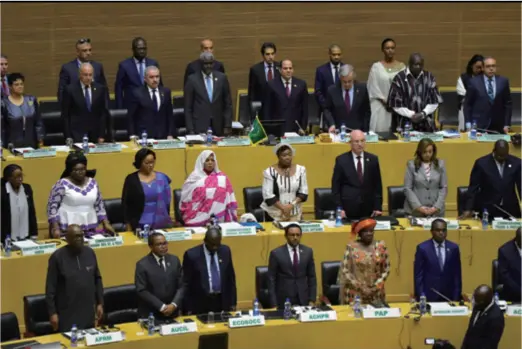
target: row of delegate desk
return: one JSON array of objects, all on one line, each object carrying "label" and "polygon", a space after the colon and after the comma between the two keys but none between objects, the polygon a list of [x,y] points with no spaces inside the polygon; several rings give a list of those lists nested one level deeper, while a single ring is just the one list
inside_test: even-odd
[{"label": "row of delegate desk", "polygon": [[[242,191],[244,187],[261,186],[263,180],[262,171],[277,161],[272,147],[260,145],[241,147],[211,147],[216,154],[220,170],[227,174],[234,188],[241,214],[244,207]],[[468,186],[470,173],[475,160],[491,152],[494,144],[470,141],[464,133],[460,139],[447,139],[437,144],[438,159],[445,159],[448,179],[448,192],[446,202],[446,213],[457,216],[457,186]],[[59,153],[56,157],[48,158],[24,159],[11,155],[4,150],[6,161],[2,161],[2,170],[7,164],[15,163],[23,167],[25,176],[24,180],[33,187],[37,217],[40,229],[44,230],[48,226],[46,209],[49,195],[52,187],[60,177],[64,169],[66,153]],[[316,139],[316,144],[296,145],[296,154],[294,162],[306,167],[309,190],[309,197],[303,208],[306,215],[314,211],[314,201],[313,188],[331,188],[331,178],[336,157],[341,154],[350,150],[349,145],[336,143],[321,143]],[[126,175],[135,171],[133,166],[134,156],[139,147],[128,141],[121,153],[88,154],[88,168],[97,170],[96,178],[99,184],[104,199],[120,198]],[[366,150],[379,156],[383,187],[383,209],[387,211],[387,187],[403,185],[407,161],[413,158],[417,146],[417,142],[405,142],[398,140],[388,142],[368,143]],[[172,180],[171,189],[181,188],[188,175],[193,171],[197,157],[207,146],[197,145],[183,149],[157,150],[156,170],[166,173]]]},{"label": "row of delegate desk", "polygon": [[[448,239],[460,245],[463,285],[463,292],[470,295],[479,284],[491,284],[492,260],[497,259],[497,248],[515,236],[514,230],[481,230],[479,221],[461,221],[461,229],[448,232]],[[238,305],[240,309],[250,307],[256,295],[255,284],[255,267],[268,265],[269,251],[285,243],[284,232],[274,227],[272,223],[264,223],[265,231],[252,236],[225,237],[222,242],[231,248],[237,283]],[[23,297],[27,295],[44,294],[49,254],[21,256],[20,252],[14,252],[10,257],[1,259],[1,312],[14,312],[23,328],[24,321]],[[419,227],[411,227],[404,218],[399,221],[403,228],[397,227],[393,230],[375,232],[375,239],[384,240],[387,246],[391,264],[391,271],[386,283],[387,302],[408,301],[413,290],[413,264],[416,246],[427,239],[432,238],[430,232]],[[135,263],[149,252],[149,247],[131,233],[123,233],[123,246],[95,249],[104,285],[108,287],[134,283]],[[337,261],[342,259],[347,242],[352,238],[349,225],[338,228],[326,228],[322,233],[305,233],[301,242],[314,249],[318,296],[322,293],[321,263],[327,261]],[[169,252],[176,255],[181,259],[186,250],[202,243],[204,234],[193,234],[186,240],[169,242]],[[51,239],[60,244],[58,248],[63,247],[65,242]],[[464,227],[467,223],[471,228]]]},{"label": "row of delegate desk", "polygon": [[[404,349],[408,346],[412,349],[426,348],[424,344],[425,338],[436,338],[447,339],[457,347],[461,344],[469,322],[469,316],[433,317],[426,315],[418,322],[412,317],[406,318],[410,304],[390,304],[401,309],[401,317],[386,319],[356,319],[350,306],[333,306],[337,313],[337,321],[301,323],[296,320],[266,320],[265,325],[256,327],[230,328],[224,323],[217,323],[212,328],[193,317],[189,317],[196,321],[198,332],[166,336],[156,334],[149,336],[143,333],[141,327],[136,323],[118,325],[119,329],[125,333],[125,341],[108,344],[110,349],[141,349],[145,348],[164,349],[178,348],[189,349],[196,349],[201,336],[223,333],[228,333],[228,349],[287,349],[291,348],[308,349],[338,349],[342,348],[373,349]],[[505,327],[499,348],[504,349],[521,348],[521,317],[506,316]],[[68,348],[69,341],[60,334],[31,338],[42,343],[60,342]]]}]

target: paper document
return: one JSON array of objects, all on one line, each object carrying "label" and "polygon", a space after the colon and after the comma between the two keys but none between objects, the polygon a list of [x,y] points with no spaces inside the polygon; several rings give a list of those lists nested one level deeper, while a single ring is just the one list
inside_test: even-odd
[{"label": "paper document", "polygon": [[232,123],[232,128],[235,129],[243,129],[244,127],[240,122],[234,121]]},{"label": "paper document", "polygon": [[35,247],[39,245],[34,242],[35,241],[30,240],[26,240],[22,241],[13,241],[13,244],[19,248],[22,249],[22,248]]},{"label": "paper document", "polygon": [[219,226],[223,229],[230,229],[240,228],[244,227],[240,224],[236,222],[228,222],[226,223],[219,223]]},{"label": "paper document", "polygon": [[25,147],[21,148],[14,148],[14,151],[22,153],[27,150],[34,150],[34,148],[30,147]]},{"label": "paper document", "polygon": [[202,137],[204,136],[198,135],[187,135],[186,137],[187,141],[200,141],[204,142],[206,140]]},{"label": "paper document", "polygon": [[294,132],[285,132],[284,135],[284,137],[299,137],[299,134],[298,134]]},{"label": "paper document", "polygon": [[[74,143],[74,147],[75,146],[78,148],[82,149],[83,147],[83,143]],[[95,144],[90,142],[88,143],[89,147],[91,147],[95,146]]]}]

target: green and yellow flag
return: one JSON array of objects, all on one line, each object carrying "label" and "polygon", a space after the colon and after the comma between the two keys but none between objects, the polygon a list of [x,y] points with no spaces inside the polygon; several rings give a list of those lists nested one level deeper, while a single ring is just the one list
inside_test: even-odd
[{"label": "green and yellow flag", "polygon": [[266,139],[267,135],[257,115],[252,125],[252,128],[248,135],[250,139],[253,144],[256,144]]}]

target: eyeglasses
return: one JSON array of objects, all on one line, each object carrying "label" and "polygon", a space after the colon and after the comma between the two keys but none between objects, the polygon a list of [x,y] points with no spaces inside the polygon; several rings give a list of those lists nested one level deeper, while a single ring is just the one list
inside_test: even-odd
[{"label": "eyeglasses", "polygon": [[90,43],[91,43],[91,42],[90,38],[82,38],[77,41],[77,45],[81,44]]}]

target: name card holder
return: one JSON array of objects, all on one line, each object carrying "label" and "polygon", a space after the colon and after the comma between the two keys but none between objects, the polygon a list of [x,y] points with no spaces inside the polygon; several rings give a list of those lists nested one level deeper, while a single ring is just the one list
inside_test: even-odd
[{"label": "name card holder", "polygon": [[313,136],[301,136],[299,137],[285,137],[281,138],[281,143],[286,144],[314,144],[315,142],[315,137]]},{"label": "name card holder", "polygon": [[370,309],[363,309],[363,317],[366,318],[399,318],[401,317],[401,313],[400,308],[374,308]]},{"label": "name card holder", "polygon": [[169,241],[176,241],[191,240],[192,238],[192,234],[191,232],[187,230],[188,231],[172,231],[164,232],[163,235],[164,235],[166,240]]},{"label": "name card holder", "polygon": [[217,142],[217,146],[220,147],[242,146],[250,146],[251,142],[249,138],[226,138],[222,140]]},{"label": "name card holder", "polygon": [[108,143],[104,144],[97,144],[93,147],[89,147],[89,153],[91,154],[102,153],[106,153],[121,152],[122,150],[122,145],[119,143]]},{"label": "name card holder", "polygon": [[522,305],[508,305],[507,308],[506,313],[508,316],[521,317],[522,317]]},{"label": "name card holder", "polygon": [[377,224],[374,230],[391,230],[391,222],[389,221],[377,221]]},{"label": "name card holder", "polygon": [[88,243],[89,247],[94,248],[104,248],[109,247],[122,246],[123,244],[123,239],[120,235],[116,237],[111,237],[96,239],[92,239],[88,240]]},{"label": "name card holder", "polygon": [[379,139],[379,136],[376,134],[366,134],[365,138],[365,142],[368,143],[378,143]]},{"label": "name card holder", "polygon": [[256,235],[256,227],[254,226],[243,226],[245,227],[237,228],[225,228],[222,233],[224,237],[243,236],[249,236]]},{"label": "name card holder", "polygon": [[504,141],[509,142],[511,141],[511,137],[509,135],[501,134],[479,134],[481,135],[477,135],[477,139],[475,139],[479,142],[495,142],[498,140],[506,140]]},{"label": "name card holder", "polygon": [[[451,220],[443,219],[446,221],[448,230],[458,230],[460,225],[459,224],[458,220]],[[432,220],[428,220],[430,221],[426,221],[423,225],[423,229],[425,229],[430,230],[431,228]]]},{"label": "name card holder", "polygon": [[258,316],[243,316],[239,318],[229,318],[229,328],[240,328],[244,327],[263,326],[265,325],[265,317],[262,315]]},{"label": "name card holder", "polygon": [[48,254],[53,253],[56,249],[56,243],[44,243],[46,244],[41,244],[37,246],[26,247],[20,248],[22,256],[39,255],[44,254]]},{"label": "name card holder", "polygon": [[313,312],[304,312],[300,314],[299,319],[300,322],[317,322],[332,321],[336,321],[337,319],[337,315],[336,311],[331,310],[333,311]]},{"label": "name card holder", "polygon": [[159,330],[160,335],[164,336],[173,335],[177,335],[181,334],[198,332],[197,324],[194,322],[190,323],[179,323],[164,325],[160,326],[160,332]]},{"label": "name card holder", "polygon": [[52,148],[45,148],[41,149],[25,150],[22,152],[22,156],[24,159],[35,158],[52,157],[56,157],[56,150]]},{"label": "name card holder", "polygon": [[186,148],[186,144],[185,141],[175,140],[156,140],[152,142],[152,148],[156,150],[169,149],[182,149]]},{"label": "name card holder", "polygon": [[92,346],[105,344],[124,341],[123,340],[122,331],[116,331],[118,332],[102,333],[94,335],[86,334],[85,338],[87,347],[88,346]]},{"label": "name card holder", "polygon": [[299,224],[303,233],[323,232],[324,232],[324,224],[322,223],[301,223]]},{"label": "name card holder", "polygon": [[492,220],[492,228],[495,230],[515,230],[522,226],[522,222],[520,221],[497,220],[496,220]]},{"label": "name card holder", "polygon": [[438,316],[465,316],[469,315],[469,311],[468,307],[464,306],[453,306],[455,307],[442,308],[438,309],[436,308],[432,308],[431,312],[431,316],[435,317]]},{"label": "name card holder", "polygon": [[423,134],[416,134],[411,136],[410,139],[411,142],[418,142],[422,139],[426,138],[430,139],[434,142],[443,142],[444,138],[443,135],[439,134],[431,133],[425,133]]}]

